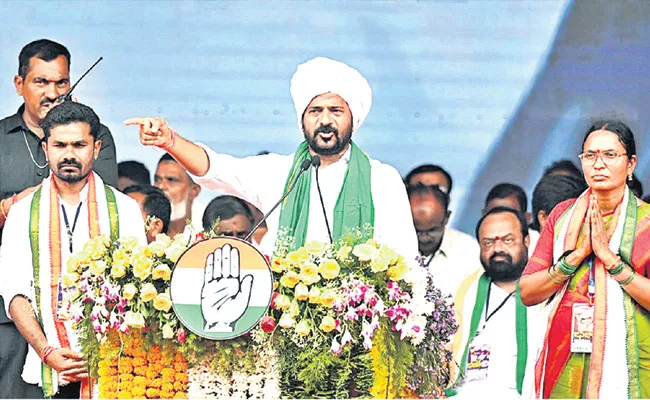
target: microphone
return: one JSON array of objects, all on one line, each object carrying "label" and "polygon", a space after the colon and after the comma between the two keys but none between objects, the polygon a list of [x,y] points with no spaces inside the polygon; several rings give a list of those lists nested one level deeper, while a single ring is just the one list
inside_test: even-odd
[{"label": "microphone", "polygon": [[99,57],[99,59],[81,76],[78,80],[67,92],[60,96],[59,96],[55,99],[55,103],[58,102],[70,101],[72,97],[72,92],[83,78],[100,62],[103,60],[103,57]]},{"label": "microphone", "polygon": [[320,187],[319,180],[319,169],[321,162],[320,156],[316,155],[312,158],[311,163],[315,169],[317,188],[324,217],[330,241],[330,243],[333,243],[332,235],[328,219],[327,220],[327,215],[322,194]]},{"label": "microphone", "polygon": [[256,230],[270,215],[282,202],[285,198],[289,195],[296,185],[301,175],[306,171],[307,171],[312,164],[312,159],[305,159],[300,166],[300,170],[289,189],[288,189],[280,199],[263,217],[250,231],[247,236],[243,240],[247,242]]}]

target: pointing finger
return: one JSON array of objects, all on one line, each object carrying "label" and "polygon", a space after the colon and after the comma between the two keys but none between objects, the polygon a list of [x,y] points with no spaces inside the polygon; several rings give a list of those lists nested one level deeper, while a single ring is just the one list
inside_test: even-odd
[{"label": "pointing finger", "polygon": [[149,118],[143,117],[137,117],[135,118],[131,118],[124,121],[124,124],[128,126],[131,125],[143,125],[148,124],[148,122]]}]

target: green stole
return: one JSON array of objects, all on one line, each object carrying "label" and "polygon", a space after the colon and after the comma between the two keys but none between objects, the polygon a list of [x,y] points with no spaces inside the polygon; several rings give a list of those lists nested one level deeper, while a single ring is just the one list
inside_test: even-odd
[{"label": "green stole", "polygon": [[[444,392],[448,396],[454,396],[458,392],[453,388],[458,385],[467,368],[467,361],[470,345],[477,333],[479,324],[483,314],[487,301],[488,289],[491,283],[491,279],[484,273],[479,279],[476,299],[472,314],[468,339],[461,359],[460,372],[457,377],[455,382]],[[516,376],[517,391],[521,396],[526,366],[528,352],[527,315],[527,310],[521,299],[519,286],[518,285],[515,293],[516,309],[515,313],[517,354]]]},{"label": "green stole", "polygon": [[[44,333],[41,305],[40,261],[39,231],[40,211],[42,189],[42,185],[34,194],[31,204],[29,228],[30,242],[32,256],[33,272],[35,295],[35,310],[37,319]],[[110,236],[112,243],[118,239],[119,231],[119,225],[117,204],[115,195],[108,185],[104,186],[108,209],[110,232]],[[56,386],[53,381],[53,369],[42,362],[41,367],[42,388],[45,397],[50,398],[56,394],[55,389]]]},{"label": "green stole", "polygon": [[[358,147],[355,143],[351,142],[351,151],[350,158],[342,187],[335,205],[333,217],[332,238],[335,242],[347,231],[368,225],[374,226],[374,207],[371,189],[371,168],[369,159]],[[280,212],[279,223],[280,228],[288,229],[294,240],[294,248],[304,246],[307,232],[310,206],[311,180],[311,173],[303,173],[298,180],[296,187],[284,201]],[[299,172],[302,162],[310,157],[308,144],[305,140],[298,148],[295,154],[292,167],[285,185],[285,194]]]}]

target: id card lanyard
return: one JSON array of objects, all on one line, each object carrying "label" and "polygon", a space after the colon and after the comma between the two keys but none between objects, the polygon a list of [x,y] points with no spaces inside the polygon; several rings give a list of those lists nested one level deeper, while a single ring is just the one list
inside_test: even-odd
[{"label": "id card lanyard", "polygon": [[590,258],[588,262],[589,266],[589,272],[588,291],[587,295],[589,300],[589,305],[592,306],[594,305],[595,293],[595,281],[594,274],[595,276],[594,266],[594,262],[593,258]]}]

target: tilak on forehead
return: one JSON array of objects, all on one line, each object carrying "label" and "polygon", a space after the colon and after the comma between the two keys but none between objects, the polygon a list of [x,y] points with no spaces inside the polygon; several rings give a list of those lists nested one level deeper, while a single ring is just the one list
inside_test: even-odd
[{"label": "tilak on forehead", "polygon": [[338,95],[346,101],[351,110],[353,121],[353,131],[357,130],[362,124],[370,110],[372,102],[372,91],[368,82],[357,70],[341,62],[322,57],[318,57],[297,66],[296,71],[292,78],[290,90],[295,106],[299,127],[302,131],[302,117],[305,110],[312,100],[319,95],[326,93],[333,93]]}]

